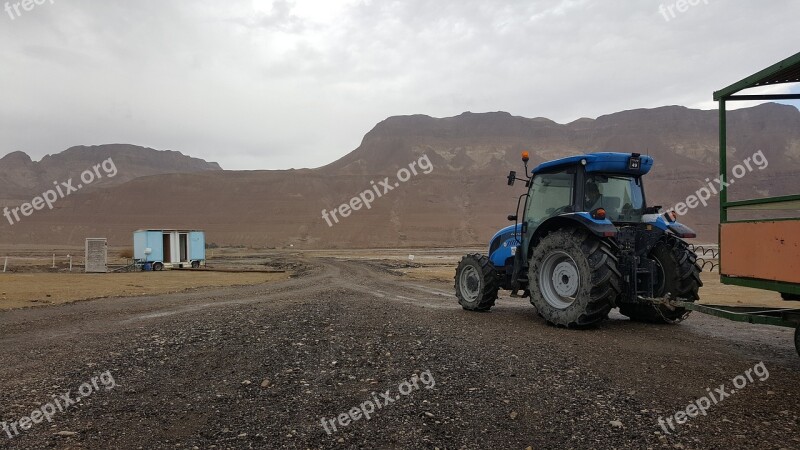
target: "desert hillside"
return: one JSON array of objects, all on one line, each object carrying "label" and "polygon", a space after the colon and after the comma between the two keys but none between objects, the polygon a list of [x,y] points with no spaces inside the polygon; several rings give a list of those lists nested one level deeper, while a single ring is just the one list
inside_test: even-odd
[{"label": "desert hillside", "polygon": [[[86,186],[83,192],[100,187],[108,187],[118,185],[143,176],[172,173],[190,173],[221,169],[218,164],[191,157],[176,151],[161,151],[138,146],[123,144],[112,144],[95,146],[76,146],[55,154],[46,156],[36,163],[23,151],[11,152],[0,159],[0,185],[4,186],[0,192],[0,205],[17,205],[52,187],[54,181],[65,181],[71,178],[77,180],[82,172],[110,158],[114,162],[107,164],[108,171],[100,170],[101,175],[108,175]],[[125,169],[113,171],[114,167]]]},{"label": "desert hillside", "polygon": [[[71,196],[59,202],[52,211],[39,211],[16,225],[0,224],[0,243],[29,243],[80,244],[86,237],[106,236],[112,245],[129,245],[132,230],[145,227],[181,227],[206,229],[209,243],[258,247],[341,247],[444,246],[484,244],[496,229],[506,225],[505,216],[513,212],[522,187],[508,188],[505,177],[510,169],[521,172],[520,151],[530,150],[533,164],[577,153],[606,151],[650,153],[657,163],[646,182],[649,204],[674,205],[718,176],[717,112],[670,106],[661,108],[633,110],[561,125],[545,118],[523,118],[504,113],[465,113],[451,118],[436,118],[420,115],[388,118],[369,131],[358,148],[328,166],[312,169],[278,171],[223,171],[213,164],[176,155],[175,166],[164,164],[131,180]],[[791,106],[767,104],[729,113],[729,141],[733,165],[761,150],[769,162],[768,168],[747,173],[731,191],[731,198],[747,198],[764,194],[787,194],[798,190],[794,178],[800,167],[800,111]],[[360,208],[330,227],[322,215],[322,209],[330,211],[388,177],[394,183],[400,168],[429,161],[432,168],[426,175],[422,170],[371,203],[371,209]],[[682,220],[697,229],[703,241],[715,241],[718,212],[714,199],[708,206],[691,210]],[[120,175],[144,171],[134,148],[126,158],[114,156]],[[94,156],[61,172],[47,172],[46,180],[59,179],[109,155],[97,146]],[[13,153],[2,160],[19,165],[25,157]],[[48,165],[62,156],[47,157]]]}]

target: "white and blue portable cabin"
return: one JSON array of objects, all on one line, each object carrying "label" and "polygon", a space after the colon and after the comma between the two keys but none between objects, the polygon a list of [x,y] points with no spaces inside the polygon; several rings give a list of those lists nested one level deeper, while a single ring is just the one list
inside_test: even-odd
[{"label": "white and blue portable cabin", "polygon": [[166,268],[198,268],[205,265],[205,233],[201,230],[155,229],[134,231],[134,258],[146,267],[155,270],[162,270]]}]

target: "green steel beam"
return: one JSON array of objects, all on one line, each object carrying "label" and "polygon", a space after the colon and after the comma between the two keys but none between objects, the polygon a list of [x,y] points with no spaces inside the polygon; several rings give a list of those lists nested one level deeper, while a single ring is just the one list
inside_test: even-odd
[{"label": "green steel beam", "polygon": [[772,95],[736,95],[727,97],[726,100],[731,101],[751,101],[774,100],[787,100],[800,99],[800,94],[776,94]]},{"label": "green steel beam", "polygon": [[764,205],[768,204],[796,202],[800,200],[800,195],[787,195],[785,196],[767,197],[760,199],[752,199],[737,201],[725,202],[725,208],[734,208],[753,205]]},{"label": "green steel beam", "polygon": [[789,283],[771,280],[767,280],[741,277],[732,277],[721,275],[721,281],[723,284],[739,286],[785,293],[800,295],[800,284]]},{"label": "green steel beam", "polygon": [[721,175],[720,191],[719,195],[720,201],[720,223],[726,223],[727,219],[727,212],[726,208],[727,200],[727,190],[726,186],[727,176],[727,120],[726,101],[723,99],[719,99],[719,143],[720,147],[719,152],[719,172]]},{"label": "green steel beam", "polygon": [[758,204],[743,206],[730,206],[730,203],[727,208],[728,212],[737,211],[735,212],[748,211],[769,211],[773,212],[794,211],[800,211],[800,201],[796,201],[792,202],[767,204]]},{"label": "green steel beam", "polygon": [[[800,65],[800,53],[796,54],[738,82],[731,85],[714,93],[714,100],[721,100],[745,89],[764,85],[766,80],[770,80],[765,84],[777,84],[777,81],[773,82],[770,79],[784,71],[790,70],[795,66]],[[786,80],[789,82],[795,82],[797,81]]]},{"label": "green steel beam", "polygon": [[673,303],[678,307],[734,321],[794,328],[800,326],[800,309],[784,308],[778,309],[750,308],[742,308],[712,305],[706,305],[681,301]]},{"label": "green steel beam", "polygon": [[766,223],[770,222],[793,221],[799,221],[800,217],[788,217],[786,218],[781,218],[759,219],[748,219],[732,220],[728,220],[727,224],[738,223]]}]

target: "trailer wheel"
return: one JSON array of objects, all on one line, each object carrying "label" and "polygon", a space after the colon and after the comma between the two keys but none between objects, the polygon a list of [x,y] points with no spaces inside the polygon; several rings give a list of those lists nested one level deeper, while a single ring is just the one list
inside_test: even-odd
[{"label": "trailer wheel", "polygon": [[494,305],[498,295],[499,287],[495,268],[487,256],[475,253],[464,256],[456,269],[455,284],[456,297],[465,310],[476,311],[487,311]]},{"label": "trailer wheel", "polygon": [[[686,242],[672,235],[665,235],[664,239],[654,247],[651,253],[651,258],[655,260],[660,271],[655,291],[655,297],[663,297],[668,293],[674,298],[680,298],[689,302],[693,302],[699,299],[699,289],[703,284],[700,278],[701,268],[696,264],[697,257]],[[664,305],[656,305],[640,303],[622,303],[620,307],[620,313],[635,321],[650,323],[676,323],[685,319],[691,312],[683,308],[677,308],[671,309]]]},{"label": "trailer wheel", "polygon": [[797,352],[800,357],[800,324],[795,330],[795,334],[794,339],[796,352]]},{"label": "trailer wheel", "polygon": [[192,261],[191,266],[194,269],[196,269],[200,267],[200,262],[198,261]]},{"label": "trailer wheel", "polygon": [[163,263],[159,262],[157,262],[153,264],[153,270],[156,271],[161,271],[165,268],[164,267]]},{"label": "trailer wheel", "polygon": [[609,244],[583,229],[566,229],[553,232],[544,237],[534,248],[529,264],[530,301],[536,308],[540,316],[553,325],[567,327],[585,327],[599,323],[607,317],[621,291],[621,275],[618,269],[618,261]]}]

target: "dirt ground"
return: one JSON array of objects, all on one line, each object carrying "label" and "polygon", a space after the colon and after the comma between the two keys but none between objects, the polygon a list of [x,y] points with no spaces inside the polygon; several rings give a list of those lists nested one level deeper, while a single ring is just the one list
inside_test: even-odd
[{"label": "dirt ground", "polygon": [[[484,248],[465,248],[463,249],[408,249],[360,250],[345,252],[339,250],[307,252],[310,255],[315,256],[378,262],[414,280],[448,283],[453,284],[455,269],[462,255],[473,252],[485,252]],[[701,298],[700,303],[714,305],[737,306],[750,306],[774,308],[800,307],[800,302],[783,301],[778,293],[736,286],[722,285],[717,272],[703,272],[701,276],[704,285],[700,292]]]},{"label": "dirt ground", "polygon": [[[704,272],[701,276],[704,285],[700,291],[701,298],[700,303],[714,305],[737,306],[752,306],[773,308],[800,307],[800,302],[783,301],[778,293],[736,286],[723,285],[720,281],[719,274],[715,273]],[[439,265],[405,268],[400,268],[399,271],[414,279],[426,281],[452,282],[454,277],[454,267],[449,265]]]},{"label": "dirt ground", "polygon": [[[74,265],[71,272],[65,255],[80,255],[81,249],[67,247],[51,248],[9,247],[0,248],[0,254],[9,255],[9,273],[0,273],[0,310],[61,304],[90,299],[165,294],[207,288],[252,285],[284,280],[294,275],[302,264],[296,261],[300,256],[290,253],[272,253],[266,255],[250,249],[236,248],[213,249],[208,251],[207,270],[193,271],[185,270],[154,272],[125,272],[101,274],[87,274],[83,272],[82,261],[79,256],[74,257]],[[119,255],[123,249],[109,249],[109,266],[110,270],[126,265],[130,261]],[[3,263],[4,257],[0,257],[0,270]],[[52,254],[56,255],[54,269]]]},{"label": "dirt ground", "polygon": [[251,285],[286,279],[289,275],[285,273],[229,273],[205,271],[165,271],[161,272],[145,272],[98,274],[74,273],[14,273],[0,274],[0,310],[35,306],[54,305],[95,298],[154,295],[171,293],[194,289],[243,285]]},{"label": "dirt ground", "polygon": [[[229,449],[282,448],[313,449],[475,449],[492,448],[705,449],[709,448],[776,449],[800,448],[800,360],[794,350],[792,329],[746,324],[695,314],[679,325],[648,325],[629,321],[615,312],[598,327],[587,330],[567,330],[546,325],[526,299],[511,299],[504,293],[489,313],[464,312],[454,298],[451,280],[420,279],[398,272],[444,258],[456,259],[460,251],[446,255],[435,251],[414,253],[379,251],[352,254],[281,255],[286,259],[296,258],[296,277],[252,286],[198,289],[174,294],[114,298],[0,312],[0,419],[9,430],[0,430],[0,448],[41,449]],[[678,413],[720,387],[729,392],[701,414],[677,424]],[[46,422],[38,413],[56,398],[67,404]],[[368,419],[352,410],[367,411],[366,401],[380,402]],[[113,385],[89,386],[103,374],[113,377]]]}]

